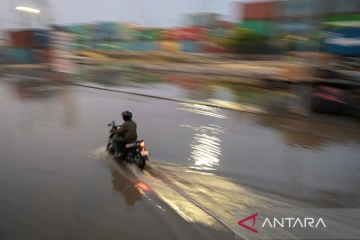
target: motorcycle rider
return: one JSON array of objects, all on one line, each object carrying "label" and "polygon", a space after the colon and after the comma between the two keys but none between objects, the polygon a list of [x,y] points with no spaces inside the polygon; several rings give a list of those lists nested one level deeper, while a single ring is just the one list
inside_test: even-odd
[{"label": "motorcycle rider", "polygon": [[112,132],[122,136],[116,137],[115,136],[112,140],[113,144],[113,148],[115,152],[114,158],[115,157],[120,157],[121,153],[121,148],[124,143],[137,140],[137,125],[132,119],[132,113],[129,111],[126,111],[122,112],[122,115],[124,122],[120,128],[118,129],[111,129]]}]

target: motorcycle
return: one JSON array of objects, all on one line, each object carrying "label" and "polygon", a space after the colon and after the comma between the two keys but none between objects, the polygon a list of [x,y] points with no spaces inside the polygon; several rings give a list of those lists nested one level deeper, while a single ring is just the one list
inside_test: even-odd
[{"label": "motorcycle", "polygon": [[[124,161],[130,163],[135,163],[140,169],[144,169],[145,165],[147,160],[148,162],[150,153],[145,149],[145,142],[144,140],[140,140],[138,141],[127,142],[122,146],[122,151],[119,158]],[[110,155],[114,156],[115,152],[112,146],[112,138],[121,136],[110,131],[108,142],[106,146],[106,150]],[[112,127],[112,129],[118,129],[122,126],[120,125],[116,125],[114,121],[112,123],[107,125]]]}]

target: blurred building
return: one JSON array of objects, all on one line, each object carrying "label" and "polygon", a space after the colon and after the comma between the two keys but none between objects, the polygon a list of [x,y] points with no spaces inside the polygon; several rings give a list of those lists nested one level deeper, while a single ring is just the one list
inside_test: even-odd
[{"label": "blurred building", "polygon": [[266,2],[249,2],[243,3],[241,2],[237,3],[236,10],[236,17],[239,25],[245,28],[250,29],[257,33],[257,34],[265,36],[269,36],[273,34],[274,22],[277,16],[278,2],[272,1],[268,1]]},{"label": "blurred building", "polygon": [[245,28],[250,29],[261,35],[272,37],[270,42],[283,50],[308,51],[316,51],[320,49],[322,43],[315,40],[321,31],[330,25],[344,28],[349,27],[353,28],[360,27],[360,1],[356,0],[287,0],[283,1],[273,1],[237,3],[236,10],[236,15],[239,25]]},{"label": "blurred building", "polygon": [[47,0],[15,0],[13,1],[3,1],[0,10],[1,19],[0,24],[0,64],[36,64],[49,62],[50,57],[49,38],[49,26],[55,23],[55,17],[51,7]]},{"label": "blurred building", "polygon": [[150,52],[157,51],[172,52],[215,53],[223,53],[227,51],[218,44],[218,40],[229,35],[231,29],[234,25],[234,23],[223,20],[223,16],[213,13],[197,13],[193,14],[186,14],[185,19],[186,25],[181,27],[177,27],[165,29],[142,27],[136,24],[120,22],[113,22],[107,21],[88,24],[72,24],[64,26],[56,26],[64,31],[72,33],[75,36],[73,46],[74,50],[87,51],[99,50],[102,51],[137,51]]},{"label": "blurred building", "polygon": [[211,28],[215,27],[218,21],[221,20],[221,16],[220,14],[212,13],[192,13],[188,14],[185,14],[185,25],[189,26],[205,28]]}]

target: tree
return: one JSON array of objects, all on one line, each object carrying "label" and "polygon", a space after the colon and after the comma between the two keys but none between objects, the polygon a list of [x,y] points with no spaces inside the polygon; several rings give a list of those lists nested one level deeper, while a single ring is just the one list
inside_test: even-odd
[{"label": "tree", "polygon": [[266,53],[268,50],[268,37],[262,36],[258,34],[257,35],[254,31],[247,29],[238,27],[233,30],[233,31],[228,38],[229,39],[224,40],[224,46],[233,52],[240,53]]}]

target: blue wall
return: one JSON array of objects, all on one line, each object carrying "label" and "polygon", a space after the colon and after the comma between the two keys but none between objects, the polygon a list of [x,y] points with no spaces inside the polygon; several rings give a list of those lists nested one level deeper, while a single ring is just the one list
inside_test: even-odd
[{"label": "blue wall", "polygon": [[32,34],[32,40],[33,46],[49,46],[50,44],[49,32],[45,30],[34,30]]},{"label": "blue wall", "polygon": [[325,38],[323,47],[323,51],[330,53],[347,56],[360,56],[360,28],[348,28],[344,29],[338,29],[334,30],[334,29],[323,30],[322,34],[324,34]]},{"label": "blue wall", "polygon": [[185,40],[181,41],[180,42],[181,45],[182,51],[187,52],[200,52],[199,50],[199,46],[197,41]]},{"label": "blue wall", "polygon": [[26,48],[0,48],[0,63],[5,64],[31,64],[35,62],[34,60],[33,53],[32,49]]}]

